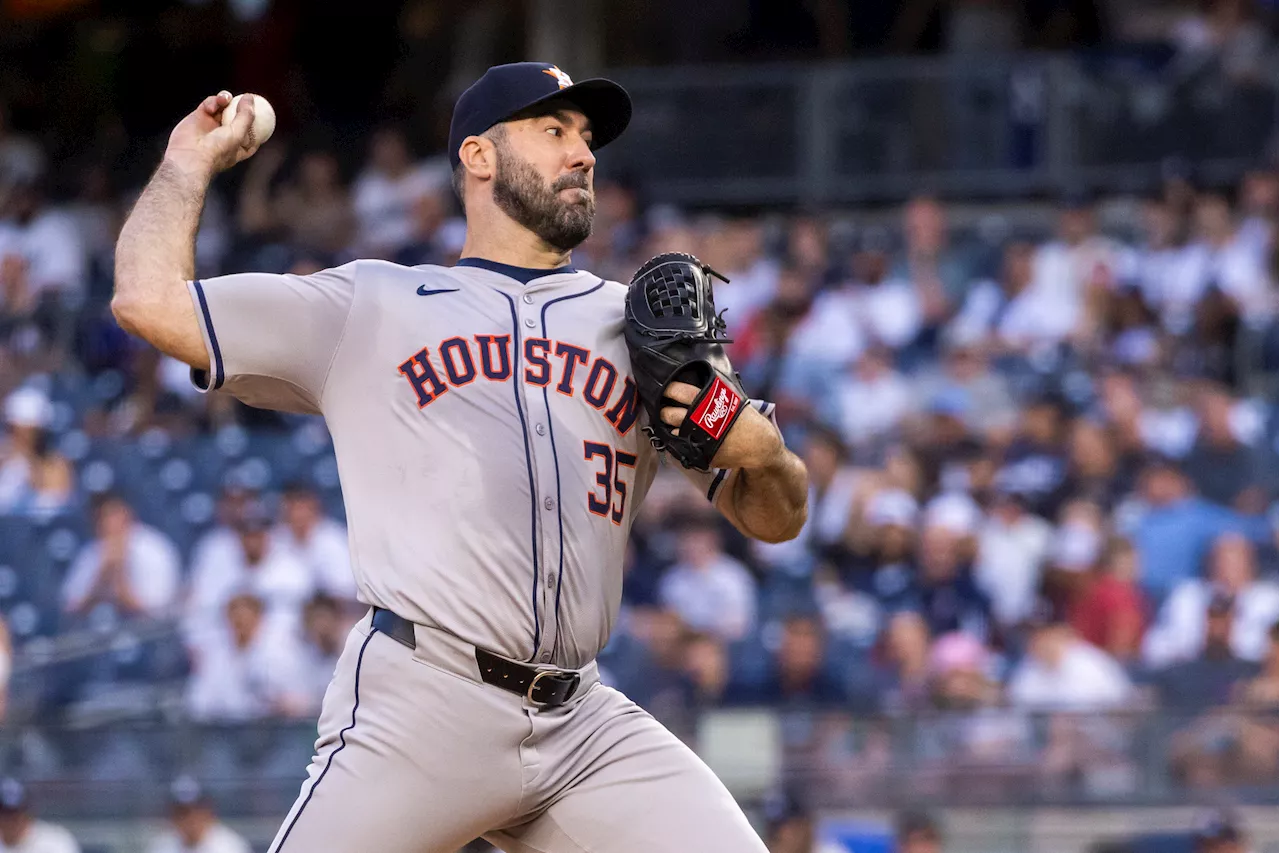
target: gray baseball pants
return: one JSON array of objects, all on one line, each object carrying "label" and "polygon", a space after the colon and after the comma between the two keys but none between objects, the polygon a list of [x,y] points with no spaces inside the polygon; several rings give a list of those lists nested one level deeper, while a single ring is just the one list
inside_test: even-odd
[{"label": "gray baseball pants", "polygon": [[539,709],[521,697],[480,681],[472,647],[446,632],[418,625],[414,650],[371,628],[368,614],[352,630],[323,703],[314,758],[298,798],[269,849],[270,853],[451,853],[478,836],[508,853],[764,853],[765,847],[722,783],[689,748],[621,693],[600,683],[595,663],[583,669],[578,693],[564,706]]}]

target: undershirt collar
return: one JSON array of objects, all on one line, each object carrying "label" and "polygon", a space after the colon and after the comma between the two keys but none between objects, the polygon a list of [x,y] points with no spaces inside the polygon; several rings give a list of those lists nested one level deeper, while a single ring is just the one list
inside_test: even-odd
[{"label": "undershirt collar", "polygon": [[571,264],[553,269],[536,269],[506,264],[482,258],[469,257],[460,259],[455,266],[480,268],[504,275],[527,285],[532,281],[545,276],[578,272]]}]

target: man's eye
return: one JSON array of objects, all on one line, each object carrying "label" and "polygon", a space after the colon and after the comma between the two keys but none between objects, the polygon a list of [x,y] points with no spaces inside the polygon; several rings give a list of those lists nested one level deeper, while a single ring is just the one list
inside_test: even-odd
[{"label": "man's eye", "polygon": [[558,136],[562,133],[561,128],[557,127],[549,127],[546,132],[553,133]]}]

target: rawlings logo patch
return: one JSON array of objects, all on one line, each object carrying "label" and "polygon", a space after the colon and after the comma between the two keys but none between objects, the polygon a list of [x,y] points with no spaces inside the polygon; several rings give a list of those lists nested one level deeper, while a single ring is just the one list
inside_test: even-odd
[{"label": "rawlings logo patch", "polygon": [[719,440],[725,432],[731,416],[738,408],[741,402],[740,396],[726,383],[716,376],[709,392],[692,414],[693,422],[703,429],[715,440]]}]

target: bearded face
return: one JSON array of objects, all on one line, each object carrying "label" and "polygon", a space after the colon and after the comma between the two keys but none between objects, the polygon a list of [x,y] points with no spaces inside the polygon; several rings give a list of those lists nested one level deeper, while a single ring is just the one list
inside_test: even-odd
[{"label": "bearded face", "polygon": [[[595,210],[595,199],[586,173],[575,172],[559,177],[548,186],[535,167],[517,154],[504,137],[496,141],[497,169],[493,189],[493,198],[498,207],[516,222],[533,232],[547,244],[561,251],[568,251],[580,245],[591,233]],[[571,188],[580,190],[567,199],[560,196],[560,192]]]}]

